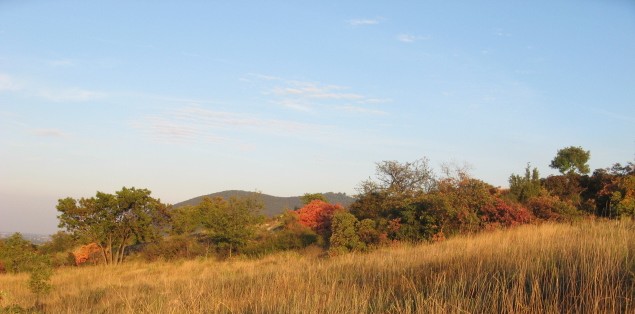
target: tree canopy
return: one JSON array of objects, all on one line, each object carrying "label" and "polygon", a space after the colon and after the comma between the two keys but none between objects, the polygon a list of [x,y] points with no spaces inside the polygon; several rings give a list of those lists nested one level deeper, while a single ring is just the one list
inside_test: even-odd
[{"label": "tree canopy", "polygon": [[151,241],[160,235],[162,225],[166,222],[167,214],[167,206],[158,200],[151,197],[148,189],[124,188],[114,194],[97,192],[95,197],[75,199],[69,197],[58,201],[57,210],[61,213],[58,217],[60,221],[59,227],[64,228],[70,233],[86,242],[93,242],[101,247],[104,264],[114,265],[122,263],[126,247],[132,244]]},{"label": "tree canopy", "polygon": [[562,174],[571,174],[575,173],[582,174],[588,174],[590,171],[589,165],[587,164],[590,158],[590,151],[586,151],[581,147],[577,147],[571,146],[559,150],[554,158],[551,162],[550,167],[558,170]]}]

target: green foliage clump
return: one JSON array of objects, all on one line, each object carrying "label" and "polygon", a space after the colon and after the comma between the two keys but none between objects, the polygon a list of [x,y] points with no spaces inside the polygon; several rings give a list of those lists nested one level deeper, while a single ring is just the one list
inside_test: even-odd
[{"label": "green foliage clump", "polygon": [[588,161],[590,157],[590,151],[586,151],[581,147],[577,147],[571,146],[558,150],[557,154],[551,162],[550,167],[558,170],[561,174],[565,174],[569,175],[577,173],[578,174],[587,174],[591,171],[588,165]]},{"label": "green foliage clump", "polygon": [[50,264],[50,260],[45,256],[41,255],[38,255],[33,258],[30,273],[29,281],[28,283],[30,291],[36,295],[36,308],[40,303],[40,298],[44,295],[49,293],[52,289],[52,284],[50,283],[51,277],[53,274],[53,269]]},{"label": "green foliage clump", "polygon": [[0,262],[6,267],[6,271],[13,273],[29,272],[30,276],[28,284],[30,289],[36,296],[36,308],[40,306],[40,298],[49,292],[52,288],[50,281],[53,271],[49,257],[41,254],[36,251],[36,247],[28,241],[24,239],[20,233],[16,233],[6,239],[0,241]]},{"label": "green foliage clump", "polygon": [[0,262],[4,267],[5,271],[12,273],[17,273],[30,271],[33,265],[32,261],[37,254],[35,246],[30,242],[22,237],[21,233],[14,233],[14,234],[0,242]]},{"label": "green foliage clump", "polygon": [[332,255],[336,255],[347,252],[354,251],[361,251],[365,249],[365,244],[360,239],[358,233],[358,221],[356,217],[350,213],[345,211],[339,211],[334,213],[332,221],[332,228],[329,251]]},{"label": "green foliage clump", "polygon": [[195,237],[182,236],[173,236],[150,243],[144,246],[139,253],[142,258],[147,261],[154,261],[158,260],[171,261],[183,259],[191,259],[196,257],[205,255],[207,251],[205,246],[198,242]]},{"label": "green foliage clump", "polygon": [[304,195],[300,197],[301,200],[303,205],[307,205],[312,202],[312,201],[317,200],[328,203],[330,201],[321,193],[305,193]]},{"label": "green foliage clump", "polygon": [[82,244],[77,239],[70,234],[62,231],[59,231],[51,236],[51,240],[39,246],[37,251],[50,256],[51,262],[54,267],[75,265],[75,261],[72,254],[73,249]]},{"label": "green foliage clump", "polygon": [[530,164],[527,165],[524,176],[512,174],[509,179],[509,194],[511,198],[519,202],[523,203],[527,202],[530,198],[536,197],[542,194],[542,190],[540,178],[539,173],[537,168],[531,169]]},{"label": "green foliage clump", "polygon": [[323,238],[310,228],[300,224],[298,214],[293,211],[286,211],[272,222],[278,226],[270,229],[262,230],[255,240],[250,242],[243,250],[244,253],[251,256],[260,256],[280,251],[297,250],[303,249],[313,245],[324,246]]},{"label": "green foliage clump", "polygon": [[167,218],[167,206],[158,199],[152,198],[149,189],[123,188],[114,194],[97,192],[95,197],[76,199],[71,198],[59,199],[57,207],[59,213],[60,227],[64,228],[76,238],[80,239],[85,243],[96,243],[103,248],[103,263],[110,265],[116,265],[123,262],[126,248],[131,245],[153,241],[160,237]]}]

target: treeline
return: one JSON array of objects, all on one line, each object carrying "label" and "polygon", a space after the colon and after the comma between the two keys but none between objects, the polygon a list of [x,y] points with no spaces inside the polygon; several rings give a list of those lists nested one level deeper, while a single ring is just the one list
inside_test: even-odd
[{"label": "treeline", "polygon": [[625,165],[617,164],[605,169],[598,169],[591,173],[588,164],[590,153],[579,147],[568,147],[558,151],[550,166],[560,171],[560,175],[541,177],[537,169],[528,164],[523,174],[512,174],[509,178],[509,189],[501,189],[471,176],[465,167],[443,166],[440,175],[434,172],[425,158],[410,162],[384,161],[376,163],[376,176],[360,183],[356,201],[347,208],[330,202],[322,194],[305,194],[302,208],[287,211],[278,217],[267,219],[259,213],[263,205],[257,197],[241,198],[206,198],[197,205],[174,208],[153,197],[148,189],[123,188],[113,194],[98,192],[93,197],[80,199],[66,198],[59,200],[57,207],[62,232],[53,235],[50,242],[37,247],[28,243],[17,234],[0,242],[0,272],[30,271],[36,265],[64,266],[88,264],[117,265],[129,259],[150,261],[201,258],[227,258],[235,255],[258,256],[284,250],[303,250],[326,255],[336,255],[354,251],[365,251],[399,242],[440,241],[451,236],[545,221],[567,222],[592,217],[619,219],[635,217],[635,165],[631,162]]}]

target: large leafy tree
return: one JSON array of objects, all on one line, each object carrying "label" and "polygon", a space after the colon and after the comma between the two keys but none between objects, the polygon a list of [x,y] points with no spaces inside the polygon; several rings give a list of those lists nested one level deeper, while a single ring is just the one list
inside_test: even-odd
[{"label": "large leafy tree", "polygon": [[246,245],[248,241],[254,237],[257,224],[263,221],[263,217],[259,213],[263,206],[262,202],[256,198],[237,198],[233,197],[228,200],[219,197],[211,198],[206,197],[200,204],[195,207],[198,218],[206,236],[215,244],[220,248],[226,248],[230,257],[234,251]]},{"label": "large leafy tree", "polygon": [[60,222],[59,226],[85,242],[95,242],[101,249],[104,263],[108,265],[116,265],[123,262],[126,247],[132,244],[151,241],[159,237],[167,217],[167,206],[151,196],[148,189],[124,188],[114,194],[97,192],[95,197],[76,199],[70,198],[60,199],[56,209],[61,213],[58,217]]},{"label": "large leafy tree", "polygon": [[559,150],[554,158],[551,162],[550,167],[558,170],[562,174],[571,174],[575,173],[582,174],[588,174],[590,170],[588,163],[590,156],[590,151],[586,151],[581,147],[577,147],[571,146]]}]

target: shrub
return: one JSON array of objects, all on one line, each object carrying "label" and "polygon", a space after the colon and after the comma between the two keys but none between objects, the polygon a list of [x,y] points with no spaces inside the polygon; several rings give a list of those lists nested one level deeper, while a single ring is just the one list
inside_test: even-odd
[{"label": "shrub", "polygon": [[361,242],[357,233],[357,227],[358,221],[355,216],[348,212],[341,211],[335,213],[332,220],[332,234],[330,238],[330,244],[329,251],[333,250],[334,254],[339,254],[343,252],[356,251],[363,250],[365,245]]},{"label": "shrub", "polygon": [[174,236],[169,238],[160,240],[146,245],[140,250],[141,257],[147,261],[151,261],[162,260],[169,261],[181,259],[190,259],[198,256],[205,255],[206,251],[204,246],[199,243],[195,238],[184,236]]},{"label": "shrub", "polygon": [[497,226],[506,227],[512,227],[531,222],[534,217],[528,209],[518,203],[505,201],[499,198],[496,198],[493,204],[488,204],[481,209],[481,218],[484,223],[486,228],[489,228]]},{"label": "shrub", "polygon": [[576,209],[576,207],[569,203],[561,200],[557,197],[553,196],[541,196],[530,199],[527,203],[527,206],[537,218],[544,220],[557,221],[571,221],[579,218],[582,214],[582,212]]}]

